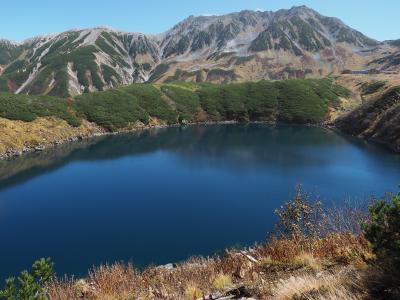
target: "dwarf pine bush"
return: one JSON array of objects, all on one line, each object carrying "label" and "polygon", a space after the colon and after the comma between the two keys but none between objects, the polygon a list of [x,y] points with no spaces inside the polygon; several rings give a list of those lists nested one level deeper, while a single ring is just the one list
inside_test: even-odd
[{"label": "dwarf pine bush", "polygon": [[379,200],[369,207],[370,215],[370,220],[364,224],[364,232],[366,237],[370,242],[377,257],[376,265],[370,275],[372,279],[370,283],[373,290],[381,295],[386,299],[400,299],[400,194],[391,196],[389,200],[385,199]]},{"label": "dwarf pine bush", "polygon": [[371,219],[364,227],[366,238],[370,241],[377,256],[381,258],[390,257],[396,265],[400,266],[400,194],[399,194],[392,197],[390,201],[382,200],[378,201],[369,207]]},{"label": "dwarf pine bush", "polygon": [[45,285],[54,275],[53,267],[54,265],[50,258],[45,259],[43,258],[33,263],[32,272],[23,271],[17,279],[13,278],[9,278],[6,280],[4,289],[0,291],[0,300],[39,300],[48,299],[46,290]]}]

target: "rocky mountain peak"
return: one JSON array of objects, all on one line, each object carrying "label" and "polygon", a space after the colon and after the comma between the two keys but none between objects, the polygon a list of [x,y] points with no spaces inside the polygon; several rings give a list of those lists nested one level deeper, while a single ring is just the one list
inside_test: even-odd
[{"label": "rocky mountain peak", "polygon": [[102,90],[136,82],[183,80],[222,82],[250,80],[315,77],[349,68],[364,68],[372,58],[376,58],[393,46],[393,42],[382,44],[351,28],[338,19],[324,16],[305,6],[296,6],[289,9],[283,9],[275,12],[246,10],[224,15],[202,16],[190,16],[162,34],[154,35],[122,31],[105,26],[86,29],[74,29],[61,33],[36,37],[17,44],[5,41],[0,42],[0,89],[18,93],[49,94],[64,96],[79,94],[88,91]]}]

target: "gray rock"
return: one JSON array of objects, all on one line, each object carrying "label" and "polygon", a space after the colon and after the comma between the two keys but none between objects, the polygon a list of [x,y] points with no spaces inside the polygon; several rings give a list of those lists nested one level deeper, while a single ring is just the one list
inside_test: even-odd
[{"label": "gray rock", "polygon": [[170,263],[169,263],[165,265],[161,265],[157,267],[160,269],[162,269],[171,270],[175,268],[174,264]]},{"label": "gray rock", "polygon": [[37,151],[41,151],[45,150],[45,146],[44,145],[40,145],[34,148],[36,152]]}]

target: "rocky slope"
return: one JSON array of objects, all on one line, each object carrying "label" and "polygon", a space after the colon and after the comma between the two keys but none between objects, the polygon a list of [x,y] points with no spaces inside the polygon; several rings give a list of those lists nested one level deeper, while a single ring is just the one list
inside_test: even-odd
[{"label": "rocky slope", "polygon": [[98,28],[79,30],[72,30],[59,34],[38,37],[19,43],[0,40],[0,91],[33,94],[48,94],[66,97],[81,94],[86,91],[99,91],[136,82],[159,82],[176,80],[222,82],[248,81],[248,80],[320,77],[332,72],[339,72],[344,69],[356,69],[383,64],[391,64],[397,57],[398,46],[395,41],[380,43],[349,27],[336,18],[326,17],[307,7],[303,6],[274,12],[244,11],[221,16],[211,16],[189,17],[163,34],[153,35],[123,32],[107,28]]},{"label": "rocky slope", "polygon": [[[400,153],[400,86],[396,86],[385,90],[383,93],[379,93],[372,99],[367,101],[360,107],[337,119],[334,123],[336,127],[346,133],[361,137],[366,139],[385,144],[394,150]],[[369,87],[379,86],[378,85],[375,83]]]}]

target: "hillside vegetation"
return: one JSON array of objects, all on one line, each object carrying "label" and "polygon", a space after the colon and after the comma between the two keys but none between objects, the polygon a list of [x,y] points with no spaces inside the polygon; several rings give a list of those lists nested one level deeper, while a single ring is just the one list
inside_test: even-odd
[{"label": "hillside vegetation", "polygon": [[68,101],[56,97],[46,96],[39,96],[17,95],[5,93],[0,95],[0,117],[6,118],[12,120],[17,120],[30,122],[40,117],[48,117],[53,116],[65,120],[71,125],[76,127],[80,125],[79,120],[70,112],[72,103],[68,103]]},{"label": "hillside vegetation", "polygon": [[277,121],[297,123],[320,123],[326,119],[330,107],[339,106],[339,96],[348,96],[348,91],[334,83],[332,78],[318,80],[292,80],[272,82],[266,81],[222,85],[186,83],[179,82],[159,85],[153,84],[135,84],[117,89],[93,93],[87,93],[68,100],[55,97],[0,94],[0,116],[11,120],[32,121],[39,117],[47,117],[52,116],[63,119],[73,126],[78,127],[81,119],[85,119],[109,130],[114,131],[125,128],[138,122],[147,125],[151,119],[156,119],[162,124],[175,124],[183,122],[224,121],[237,121],[241,122],[256,121]]},{"label": "hillside vegetation", "polygon": [[340,109],[341,97],[348,97],[350,94],[348,90],[336,84],[333,78],[319,79],[251,82],[232,84],[222,84],[175,82],[164,84],[136,84],[100,92],[87,93],[71,98],[62,98],[54,96],[19,95],[7,93],[0,93],[0,116],[2,125],[3,138],[0,142],[0,157],[7,157],[18,155],[25,151],[41,148],[74,139],[107,132],[118,132],[147,127],[194,123],[234,121],[239,122],[283,122],[303,124],[319,124],[327,120],[332,109]]}]

